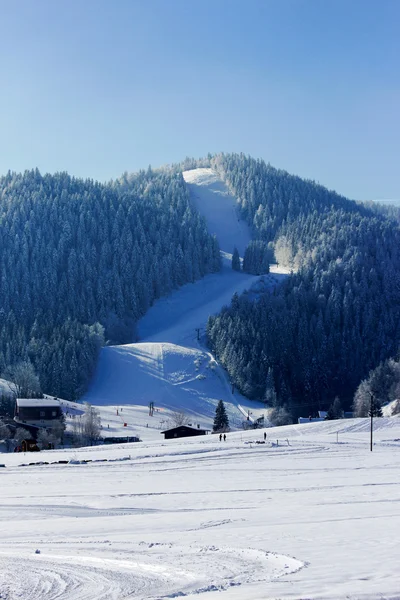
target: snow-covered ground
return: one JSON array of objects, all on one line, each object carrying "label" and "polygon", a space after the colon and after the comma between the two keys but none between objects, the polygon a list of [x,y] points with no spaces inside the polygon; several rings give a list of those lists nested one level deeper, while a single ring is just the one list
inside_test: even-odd
[{"label": "snow-covered ground", "polygon": [[[0,598],[10,600],[89,600],[156,599],[200,595],[208,600],[329,599],[333,600],[400,599],[400,574],[397,567],[400,526],[400,419],[376,419],[374,452],[369,451],[369,419],[316,423],[267,430],[267,443],[262,445],[263,431],[230,433],[225,444],[217,436],[61,451],[49,451],[34,455],[2,454],[0,496]],[[71,459],[74,463],[27,466],[17,466],[32,461],[52,462]],[[76,464],[83,459],[94,461],[87,464]]]}]

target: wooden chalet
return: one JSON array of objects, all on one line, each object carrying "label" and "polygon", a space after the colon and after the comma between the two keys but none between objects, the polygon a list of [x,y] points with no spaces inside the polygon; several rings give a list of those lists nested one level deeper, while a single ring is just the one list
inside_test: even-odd
[{"label": "wooden chalet", "polygon": [[197,428],[185,425],[182,425],[160,432],[164,435],[164,439],[173,439],[177,438],[197,436],[201,435],[205,435],[209,433],[209,430],[202,429],[198,426]]},{"label": "wooden chalet", "polygon": [[53,422],[60,419],[62,412],[59,400],[46,398],[40,399],[25,399],[17,398],[16,402],[14,418],[15,422],[24,426],[30,426],[36,428],[51,428]]}]

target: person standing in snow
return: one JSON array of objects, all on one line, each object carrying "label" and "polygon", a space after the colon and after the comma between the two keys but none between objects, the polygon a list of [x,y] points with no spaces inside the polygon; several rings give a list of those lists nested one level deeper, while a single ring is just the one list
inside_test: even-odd
[{"label": "person standing in snow", "polygon": [[226,441],[226,434],[224,434],[223,437],[224,441]]},{"label": "person standing in snow", "polygon": [[221,443],[222,439],[222,434],[220,434],[219,436],[219,440]]},{"label": "person standing in snow", "polygon": [[266,432],[264,432],[264,442],[266,439]]}]

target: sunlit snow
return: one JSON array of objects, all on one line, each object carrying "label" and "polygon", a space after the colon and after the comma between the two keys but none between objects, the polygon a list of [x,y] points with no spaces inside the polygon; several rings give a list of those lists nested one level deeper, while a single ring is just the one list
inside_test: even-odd
[{"label": "sunlit snow", "polygon": [[[156,599],[202,594],[207,600],[263,600],[283,598],[354,599],[399,598],[400,576],[396,566],[400,525],[399,490],[400,447],[400,420],[395,418],[377,419],[374,452],[369,452],[369,420],[316,423],[267,430],[267,442],[263,444],[263,430],[229,434],[225,443],[217,436],[60,451],[49,451],[34,455],[3,454],[2,459],[7,466],[1,470],[0,598],[9,600]],[[17,465],[35,461],[50,462],[72,459],[72,464]],[[92,462],[77,465],[83,458]]]}]

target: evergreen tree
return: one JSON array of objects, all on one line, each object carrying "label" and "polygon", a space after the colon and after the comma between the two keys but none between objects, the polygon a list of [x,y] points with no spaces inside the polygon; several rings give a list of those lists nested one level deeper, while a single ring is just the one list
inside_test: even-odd
[{"label": "evergreen tree", "polygon": [[213,429],[214,432],[223,432],[229,430],[229,421],[228,416],[226,412],[225,406],[222,400],[220,400],[217,405],[215,415]]},{"label": "evergreen tree", "polygon": [[234,248],[232,258],[232,269],[236,271],[240,271],[241,269],[240,258],[238,250],[235,246]]},{"label": "evergreen tree", "polygon": [[338,397],[336,397],[333,402],[328,409],[326,419],[329,420],[334,420],[339,419],[343,417],[343,412],[342,408],[341,403]]},{"label": "evergreen tree", "polygon": [[273,368],[268,368],[265,393],[264,398],[267,405],[273,407],[277,407],[277,395],[275,390],[275,386],[273,372]]},{"label": "evergreen tree", "polygon": [[269,272],[269,265],[271,253],[267,244],[260,240],[250,242],[245,251],[243,262],[243,269],[245,272],[257,275],[268,274]]},{"label": "evergreen tree", "polygon": [[369,417],[373,416],[374,417],[383,417],[382,409],[381,406],[380,402],[375,396],[371,395],[370,401],[370,405],[369,409],[368,414]]}]

